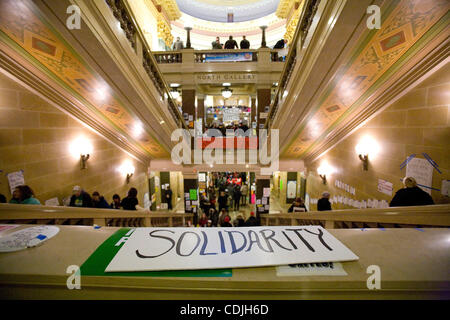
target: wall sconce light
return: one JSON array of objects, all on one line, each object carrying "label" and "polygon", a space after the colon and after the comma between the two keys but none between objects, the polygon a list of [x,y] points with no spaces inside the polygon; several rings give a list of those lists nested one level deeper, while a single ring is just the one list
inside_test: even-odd
[{"label": "wall sconce light", "polygon": [[371,157],[371,158],[377,154],[379,150],[379,147],[375,140],[367,136],[366,136],[361,139],[357,145],[356,144],[355,150],[360,160],[362,161],[363,165],[363,169],[364,171],[368,171],[368,165],[369,153]]},{"label": "wall sconce light", "polygon": [[86,163],[90,156],[89,154],[81,154],[81,169],[86,169],[87,167]]},{"label": "wall sconce light", "polygon": [[80,163],[81,169],[86,169],[87,167],[87,161],[92,153],[93,148],[91,142],[88,140],[84,138],[80,137],[73,141],[70,145],[70,153],[76,158],[80,157]]},{"label": "wall sconce light", "polygon": [[334,172],[334,169],[328,163],[324,162],[317,168],[317,172],[322,180],[323,184],[326,184],[327,182],[326,176],[329,175]]},{"label": "wall sconce light", "polygon": [[122,174],[126,176],[126,180],[127,184],[129,183],[131,178],[134,174],[135,170],[135,168],[130,161],[126,161],[119,167],[118,171],[122,173]]}]

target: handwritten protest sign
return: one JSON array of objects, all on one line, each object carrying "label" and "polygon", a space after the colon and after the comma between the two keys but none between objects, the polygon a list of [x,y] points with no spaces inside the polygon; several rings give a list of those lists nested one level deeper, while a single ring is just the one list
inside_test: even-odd
[{"label": "handwritten protest sign", "polygon": [[326,230],[319,226],[289,226],[277,227],[268,226],[264,227],[236,228],[138,228],[128,237],[123,238],[115,245],[122,246],[105,270],[109,272],[175,270],[213,269],[282,265],[300,263],[312,263],[357,260],[357,256]]},{"label": "handwritten protest sign", "polygon": [[24,177],[22,169],[21,171],[14,172],[7,174],[7,178],[9,183],[10,189],[11,194],[13,194],[14,189],[18,186],[23,185],[25,184]]}]

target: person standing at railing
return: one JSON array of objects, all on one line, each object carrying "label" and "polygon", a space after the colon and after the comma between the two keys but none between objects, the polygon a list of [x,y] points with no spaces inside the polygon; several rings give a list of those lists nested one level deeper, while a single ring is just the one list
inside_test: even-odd
[{"label": "person standing at railing", "polygon": [[0,194],[0,203],[6,203],[7,202],[6,197],[2,194]]},{"label": "person standing at railing", "polygon": [[179,51],[185,48],[184,47],[183,41],[181,41],[180,37],[177,37],[177,39],[174,43],[173,46],[173,50],[175,51]]},{"label": "person standing at railing", "polygon": [[109,209],[111,208],[103,196],[100,196],[99,192],[95,191],[92,195],[92,199],[93,207],[96,208],[105,208]]},{"label": "person standing at railing", "polygon": [[243,39],[242,41],[241,39],[240,45],[240,49],[249,49],[250,47],[250,43],[247,39],[246,41],[246,37],[244,34]]},{"label": "person standing at railing", "polygon": [[397,191],[390,203],[390,207],[405,206],[410,206],[433,205],[434,203],[432,197],[426,192],[417,186],[416,180],[412,177],[406,177],[402,180],[405,187]]},{"label": "person standing at railing", "polygon": [[79,186],[74,186],[73,189],[73,194],[70,200],[70,202],[69,206],[74,207],[93,207],[92,200],[91,196],[86,192]]},{"label": "person standing at railing", "polygon": [[294,202],[290,207],[288,210],[288,212],[307,212],[307,210],[302,198],[298,197],[299,198],[296,198]]},{"label": "person standing at railing", "polygon": [[236,41],[232,39],[234,38],[230,35],[229,38],[230,39],[226,41],[225,44],[224,48],[227,49],[235,49],[233,48],[239,49],[239,47]]},{"label": "person standing at railing", "polygon": [[324,191],[322,195],[322,198],[318,200],[317,205],[317,210],[320,211],[327,211],[332,210],[330,201],[329,200],[330,194],[328,191]]},{"label": "person standing at railing", "polygon": [[127,197],[123,198],[121,204],[124,210],[137,210],[136,207],[138,205],[138,201],[137,196],[138,192],[136,188],[131,188],[129,189]]},{"label": "person standing at railing", "polygon": [[112,198],[113,200],[113,201],[110,205],[111,208],[114,209],[121,209],[121,200],[119,195],[118,194],[114,194]]},{"label": "person standing at railing", "polygon": [[287,43],[287,40],[285,39],[281,39],[274,45],[273,49],[283,49]]},{"label": "person standing at railing", "polygon": [[9,203],[22,204],[40,205],[41,204],[39,200],[34,197],[34,193],[32,189],[28,186],[26,185],[22,185],[16,187],[13,193],[13,197]]},{"label": "person standing at railing", "polygon": [[223,49],[223,45],[220,42],[220,38],[218,37],[216,37],[216,40],[212,42],[212,49]]}]

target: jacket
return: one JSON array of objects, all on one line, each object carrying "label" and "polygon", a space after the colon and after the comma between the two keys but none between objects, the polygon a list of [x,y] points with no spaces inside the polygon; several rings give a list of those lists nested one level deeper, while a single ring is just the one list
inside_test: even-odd
[{"label": "jacket", "polygon": [[249,41],[245,39],[246,40],[242,40],[240,43],[240,48],[243,49],[249,49],[250,45]]},{"label": "jacket", "polygon": [[[83,191],[82,191],[80,196],[82,197],[82,202],[81,207],[93,207],[92,199],[89,194]],[[69,206],[73,207],[77,207],[75,204],[75,202],[77,198],[75,195],[72,195]]]},{"label": "jacket", "polygon": [[98,202],[93,200],[92,203],[94,208],[106,208],[110,209],[111,208],[110,206],[104,198],[105,197],[101,196]]},{"label": "jacket", "polygon": [[234,40],[227,40],[225,43],[225,44],[224,48],[226,49],[230,49],[239,48],[236,41]]},{"label": "jacket", "polygon": [[323,211],[332,210],[330,201],[326,198],[322,198],[318,200],[317,205],[317,210],[319,211]]},{"label": "jacket", "polygon": [[433,205],[434,202],[431,196],[420,188],[416,186],[412,188],[405,188],[398,190],[393,198],[390,203],[390,207],[403,206],[412,206],[429,205]]}]

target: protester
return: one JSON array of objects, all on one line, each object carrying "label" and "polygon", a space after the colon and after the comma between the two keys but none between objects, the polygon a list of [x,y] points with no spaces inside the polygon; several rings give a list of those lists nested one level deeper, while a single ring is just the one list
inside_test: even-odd
[{"label": "protester", "polygon": [[239,185],[235,185],[234,190],[233,196],[234,200],[234,209],[235,211],[239,211],[240,200],[241,196],[241,191]]},{"label": "protester", "polygon": [[245,225],[245,221],[243,217],[241,216],[243,215],[238,215],[236,219],[235,219],[233,223],[234,227],[244,227]]},{"label": "protester", "polygon": [[302,199],[302,198],[299,197],[295,199],[295,200],[288,210],[288,212],[307,212],[307,209]]},{"label": "protester", "polygon": [[212,41],[212,49],[223,49],[223,45],[220,42],[220,41],[219,37],[216,37],[216,39],[213,43]]},{"label": "protester", "polygon": [[16,187],[13,191],[12,197],[10,201],[9,202],[9,203],[14,204],[19,204],[20,202],[20,190]]},{"label": "protester", "polygon": [[229,38],[230,39],[226,41],[225,44],[224,48],[227,49],[232,49],[236,48],[239,49],[239,47],[236,41],[232,39],[234,38],[230,35]]},{"label": "protester", "polygon": [[21,204],[40,205],[41,204],[39,200],[34,197],[34,193],[32,189],[27,185],[19,185],[21,186],[17,186],[13,192],[13,197],[10,202],[10,203]]},{"label": "protester", "polygon": [[79,186],[74,186],[73,189],[73,194],[70,200],[70,202],[69,206],[74,207],[93,207],[92,199],[90,195],[86,192]]},{"label": "protester", "polygon": [[228,197],[226,196],[224,191],[221,191],[218,199],[219,207],[219,211],[222,211],[223,209],[227,209],[227,199]]},{"label": "protester", "polygon": [[426,192],[417,186],[416,180],[412,177],[405,177],[403,180],[404,188],[398,190],[393,198],[390,203],[390,207],[403,206],[410,206],[433,205],[434,203],[432,197]]},{"label": "protester", "polygon": [[137,196],[138,192],[136,188],[131,188],[129,189],[127,197],[123,198],[121,202],[121,206],[122,206],[124,210],[137,210],[136,207],[137,204],[138,206],[138,201]]},{"label": "protester", "polygon": [[217,226],[219,218],[219,215],[216,209],[214,208],[210,208],[209,210],[209,214],[208,218],[212,221],[212,225],[215,226]]},{"label": "protester", "polygon": [[205,213],[203,213],[200,220],[199,221],[199,226],[202,227],[206,227],[208,223],[208,219],[209,220]]},{"label": "protester", "polygon": [[317,210],[320,211],[325,211],[332,210],[330,200],[329,202],[330,193],[327,191],[326,191],[322,193],[322,198],[318,200],[317,205]]},{"label": "protester", "polygon": [[250,216],[247,220],[246,222],[245,220],[245,225],[243,225],[247,227],[258,226],[258,222],[255,216],[254,217],[255,213],[254,212],[250,212]]},{"label": "protester", "polygon": [[273,48],[276,49],[280,49],[284,48],[287,42],[287,40],[285,39],[280,39],[275,45]]},{"label": "protester", "polygon": [[229,215],[227,215],[224,217],[224,221],[221,225],[221,227],[233,227],[230,222],[231,219]]},{"label": "protester", "polygon": [[168,205],[168,210],[172,210],[173,209],[172,206],[172,189],[171,191],[170,186],[167,186],[165,192],[165,200]]},{"label": "protester", "polygon": [[244,34],[243,39],[240,43],[240,48],[243,49],[249,49],[250,47],[250,43],[247,39],[246,41],[246,37]]},{"label": "protester", "polygon": [[121,199],[119,195],[118,194],[114,194],[112,198],[113,200],[113,201],[110,205],[111,208],[114,209],[120,209],[121,207]]},{"label": "protester", "polygon": [[177,38],[173,45],[173,50],[175,51],[179,51],[185,48],[184,47],[183,41],[180,40],[180,37],[177,37]]},{"label": "protester", "polygon": [[99,192],[95,191],[92,195],[92,199],[93,207],[96,208],[106,208],[110,209],[111,208],[103,196],[100,196]]},{"label": "protester", "polygon": [[219,219],[218,222],[219,225],[223,225],[221,224],[223,223],[225,218],[228,214],[226,210],[224,209],[222,209],[220,213]]},{"label": "protester", "polygon": [[2,194],[0,194],[0,203],[6,203],[7,201],[6,197]]},{"label": "protester", "polygon": [[243,184],[241,188],[241,189],[242,198],[241,196],[242,201],[242,205],[246,205],[247,196],[248,194],[248,188],[247,184]]}]

